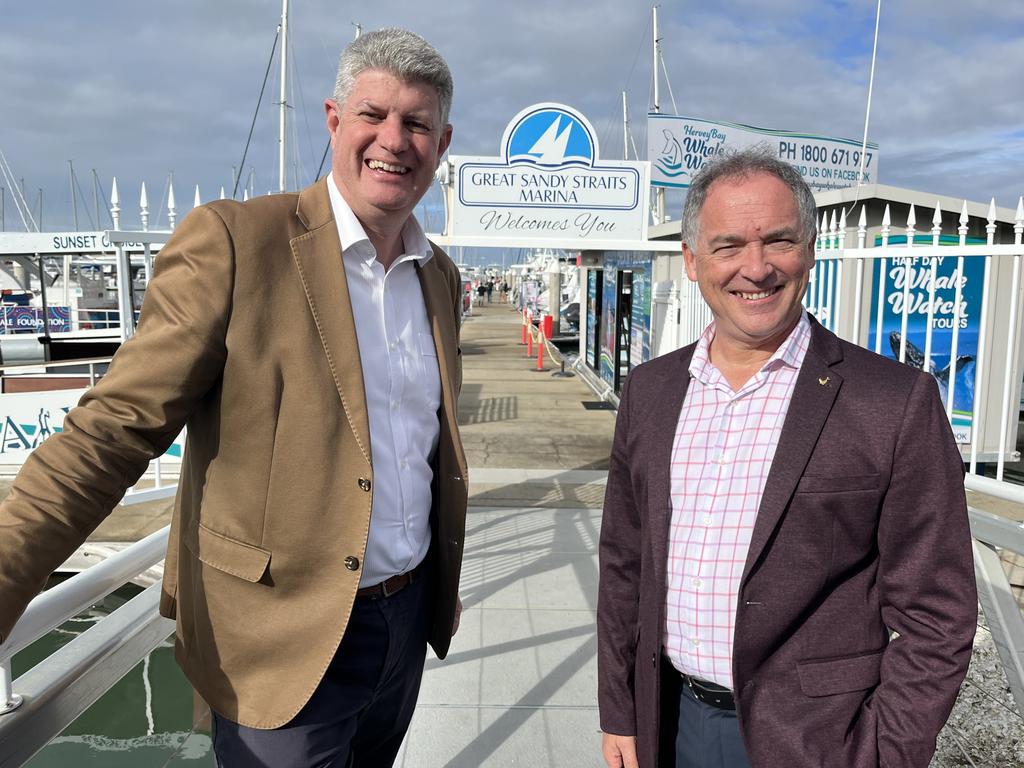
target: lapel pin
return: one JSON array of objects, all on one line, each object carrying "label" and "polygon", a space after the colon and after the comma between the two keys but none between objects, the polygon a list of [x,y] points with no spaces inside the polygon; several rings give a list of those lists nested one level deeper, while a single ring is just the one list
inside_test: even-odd
[{"label": "lapel pin", "polygon": [[826,377],[818,379],[819,384],[824,387],[829,385],[830,379],[831,378],[826,376]]}]

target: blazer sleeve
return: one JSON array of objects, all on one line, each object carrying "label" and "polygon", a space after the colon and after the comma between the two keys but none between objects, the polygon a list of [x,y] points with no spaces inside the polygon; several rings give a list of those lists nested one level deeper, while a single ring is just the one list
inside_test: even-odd
[{"label": "blazer sleeve", "polygon": [[898,633],[883,654],[880,682],[869,705],[875,716],[880,766],[927,767],[934,751],[936,736],[948,717],[969,664],[976,625],[977,598],[970,533],[963,482],[963,465],[932,376],[921,374],[913,385],[895,447],[890,485],[883,501],[878,530],[880,604],[884,625]]},{"label": "blazer sleeve", "polygon": [[49,575],[88,537],[145,470],[151,459],[162,454],[180,431],[196,402],[220,379],[226,354],[226,327],[231,305],[234,256],[228,231],[217,211],[202,207],[189,215],[157,256],[154,275],[147,289],[136,335],[120,347],[105,375],[65,417],[63,431],[48,438],[28,457],[0,508],[0,642],[7,638],[26,605],[39,593]]},{"label": "blazer sleeve", "polygon": [[641,533],[640,514],[633,491],[628,452],[630,424],[630,376],[624,385],[616,421],[604,503],[599,549],[600,573],[597,618],[598,644],[598,694],[601,729],[607,733],[629,736],[636,735],[636,724],[634,690],[634,672],[639,615],[639,591],[641,571]]}]

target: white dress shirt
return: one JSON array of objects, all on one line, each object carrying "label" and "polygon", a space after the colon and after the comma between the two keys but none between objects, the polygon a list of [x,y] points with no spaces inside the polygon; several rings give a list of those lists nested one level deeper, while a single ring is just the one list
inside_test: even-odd
[{"label": "white dress shirt", "polygon": [[665,652],[678,671],[731,688],[734,629],[740,583],[761,499],[796,383],[810,340],[810,325],[805,312],[794,329],[765,365],[736,392],[710,359],[709,350],[716,329],[712,323],[699,339],[689,367],[691,378],[678,421],[671,462],[671,519],[667,573]]},{"label": "white dress shirt", "polygon": [[418,221],[411,214],[402,231],[404,253],[385,271],[361,224],[342,197],[332,176],[328,176],[328,188],[342,248],[342,256],[356,331],[368,413],[373,473],[371,522],[359,586],[375,585],[394,575],[414,569],[429,551],[432,469],[430,465],[439,441],[440,380],[437,355],[415,263],[426,264],[433,252]]}]

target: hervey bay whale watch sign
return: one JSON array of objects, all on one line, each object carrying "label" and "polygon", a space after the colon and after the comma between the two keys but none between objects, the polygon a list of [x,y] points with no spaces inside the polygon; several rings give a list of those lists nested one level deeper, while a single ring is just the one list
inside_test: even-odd
[{"label": "hervey bay whale watch sign", "polygon": [[500,157],[451,156],[455,186],[450,232],[455,236],[516,237],[577,240],[582,242],[601,240],[646,240],[650,165],[646,162],[600,161],[596,134],[584,115],[565,105],[544,102],[522,110],[511,120],[502,136]]},{"label": "hervey bay whale watch sign", "polygon": [[691,178],[700,170],[708,159],[730,150],[739,150],[760,143],[767,143],[781,159],[794,166],[814,192],[855,186],[862,167],[864,184],[878,183],[878,145],[870,142],[863,149],[860,141],[755,127],[739,124],[656,113],[648,113],[648,156],[652,164],[652,182],[653,186],[689,188]]}]

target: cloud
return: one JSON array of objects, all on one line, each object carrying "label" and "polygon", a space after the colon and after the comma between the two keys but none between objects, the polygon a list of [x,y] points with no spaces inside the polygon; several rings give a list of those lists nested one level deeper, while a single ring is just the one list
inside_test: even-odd
[{"label": "cloud", "polygon": [[[0,143],[32,202],[43,187],[47,223],[71,224],[67,160],[72,159],[81,180],[95,167],[106,188],[118,176],[128,226],[137,220],[132,198],[145,179],[153,203],[173,169],[179,208],[187,208],[196,183],[207,200],[232,183],[232,166],[239,166],[278,21],[280,0],[185,0],[157,5],[116,0],[101,4],[66,4],[58,16],[47,1],[0,12],[0,93],[5,94]],[[606,158],[622,155],[621,90],[628,89],[632,132],[639,150],[645,152],[645,115],[651,103],[651,22],[649,5],[612,0],[554,3],[525,0],[512,7],[456,0],[424,12],[422,2],[387,0],[356,7],[320,0],[294,4],[291,28],[293,70],[291,175],[306,184],[317,170],[325,139],[321,101],[331,91],[338,52],[353,36],[355,20],[368,29],[389,25],[406,26],[426,36],[447,56],[456,81],[453,153],[495,155],[504,126],[523,106],[542,101],[561,101],[583,111],[594,125]],[[1024,99],[1017,80],[1024,69],[1024,4],[978,0],[968,14],[954,4],[906,0],[883,6],[869,139],[880,144],[881,182],[973,199],[1015,199],[1024,189],[1019,131]],[[658,14],[665,64],[680,114],[859,139],[863,130],[876,2],[868,0],[822,3],[815,0],[721,0],[712,5],[663,3]],[[277,66],[273,66],[242,177],[254,169],[258,193],[277,186]],[[662,111],[673,110],[668,85],[662,80]]]}]

